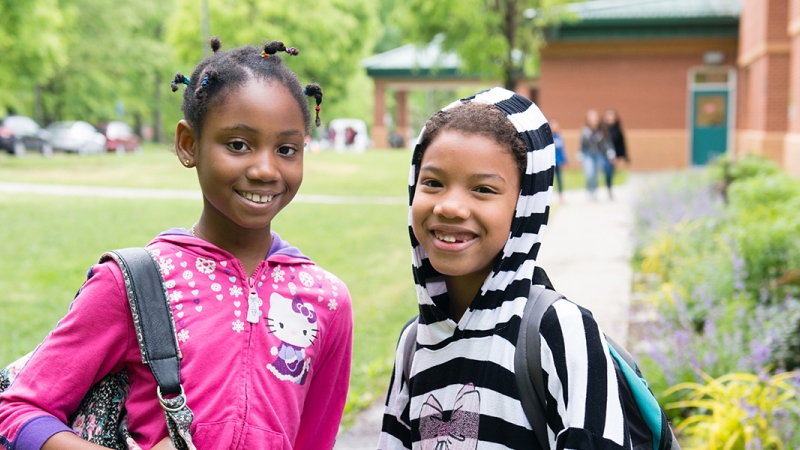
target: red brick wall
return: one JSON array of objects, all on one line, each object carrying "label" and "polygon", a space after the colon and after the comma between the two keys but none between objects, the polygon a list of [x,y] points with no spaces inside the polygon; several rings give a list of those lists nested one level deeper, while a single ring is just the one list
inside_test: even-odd
[{"label": "red brick wall", "polygon": [[736,40],[695,40],[665,41],[566,43],[549,43],[542,52],[539,99],[538,103],[546,117],[558,120],[568,137],[571,156],[577,149],[577,132],[583,124],[586,111],[592,107],[601,111],[609,107],[617,109],[628,137],[627,142],[634,170],[647,170],[680,168],[688,165],[688,139],[686,130],[688,107],[688,75],[691,68],[703,65],[703,52],[711,50],[722,50],[726,56],[725,64],[734,65],[737,52]]},{"label": "red brick wall", "polygon": [[742,81],[739,95],[742,120],[738,124],[737,154],[753,152],[768,155],[779,162],[783,163],[783,150],[779,149],[777,133],[785,133],[789,125],[791,45],[789,34],[789,0],[744,0],[740,25],[739,48],[738,62]]},{"label": "red brick wall", "polygon": [[788,131],[798,133],[800,133],[800,0],[791,0],[789,7],[789,21],[788,30],[791,48],[790,53],[788,107]]},{"label": "red brick wall", "polygon": [[791,48],[790,54],[788,106],[788,133],[784,139],[784,150],[783,165],[786,170],[796,176],[800,176],[800,0],[790,0],[789,7],[789,19],[788,30]]}]

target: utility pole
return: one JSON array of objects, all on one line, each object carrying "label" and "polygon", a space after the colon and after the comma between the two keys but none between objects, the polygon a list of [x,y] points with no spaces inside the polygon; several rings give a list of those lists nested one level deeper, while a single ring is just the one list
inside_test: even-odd
[{"label": "utility pole", "polygon": [[209,11],[209,7],[208,0],[202,0],[201,24],[202,42],[202,52],[203,58],[210,56],[210,48],[208,44],[210,38]]}]

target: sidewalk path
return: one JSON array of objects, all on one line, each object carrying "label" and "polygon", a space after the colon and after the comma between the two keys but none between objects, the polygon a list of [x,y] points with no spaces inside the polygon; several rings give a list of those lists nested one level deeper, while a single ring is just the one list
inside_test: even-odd
[{"label": "sidewalk path", "polygon": [[[81,196],[115,198],[183,199],[202,200],[201,190],[177,189],[130,188],[99,186],[64,185],[25,183],[0,182],[0,194],[36,194],[52,196]],[[396,196],[345,196],[331,195],[299,194],[291,201],[299,203],[330,204],[404,205],[408,203],[407,197]]]},{"label": "sidewalk path", "polygon": [[632,206],[634,189],[639,183],[638,175],[632,174],[624,186],[614,187],[614,199],[609,201],[606,189],[599,189],[596,202],[591,200],[585,190],[565,192],[565,203],[560,205],[556,202],[556,209],[549,222],[537,262],[547,273],[556,290],[572,301],[590,310],[603,331],[623,346],[627,345],[629,311],[632,273],[631,269],[633,216]]},{"label": "sidewalk path", "polygon": [[[632,202],[632,192],[638,184],[636,175],[631,175],[625,186],[615,187],[613,200],[609,200],[606,191],[598,190],[598,201],[591,201],[584,190],[564,192],[565,202],[561,205],[554,197],[555,211],[551,216],[537,262],[546,272],[557,290],[576,303],[591,310],[601,329],[622,345],[626,345],[629,312],[631,277],[630,259],[632,250],[631,233],[633,223]],[[352,427],[338,437],[334,450],[375,450],[382,418],[384,400],[382,398],[362,413]]]}]

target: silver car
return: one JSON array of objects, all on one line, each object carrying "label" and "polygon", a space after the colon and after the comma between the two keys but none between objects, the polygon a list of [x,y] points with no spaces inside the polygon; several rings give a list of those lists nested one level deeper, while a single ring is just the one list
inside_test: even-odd
[{"label": "silver car", "polygon": [[96,153],[105,153],[106,140],[105,136],[88,123],[83,121],[52,122],[47,128],[51,135],[51,143],[55,149],[71,152],[75,152],[81,155]]}]

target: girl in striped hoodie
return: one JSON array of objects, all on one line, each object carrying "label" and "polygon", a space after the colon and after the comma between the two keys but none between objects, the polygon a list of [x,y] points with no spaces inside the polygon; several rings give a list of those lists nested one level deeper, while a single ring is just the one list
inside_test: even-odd
[{"label": "girl in striped hoodie", "polygon": [[[555,158],[552,134],[544,116],[529,100],[505,89],[496,88],[450,104],[427,122],[414,153],[410,176],[410,234],[413,250],[413,268],[419,304],[419,323],[415,336],[406,328],[401,335],[389,389],[379,446],[380,450],[536,449],[541,448],[523,411],[514,374],[514,353],[522,314],[531,287],[536,260],[549,213]],[[540,330],[543,379],[546,387],[547,425],[550,449],[613,449],[632,448],[625,424],[613,364],[602,333],[589,312],[564,299],[555,302],[543,317]],[[407,339],[416,339],[412,363],[407,367],[403,350]]]}]

